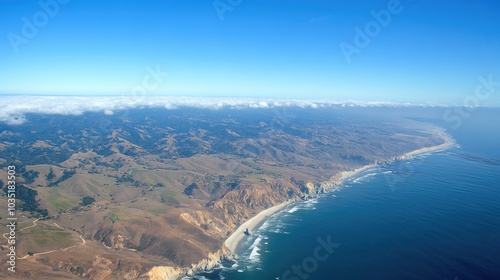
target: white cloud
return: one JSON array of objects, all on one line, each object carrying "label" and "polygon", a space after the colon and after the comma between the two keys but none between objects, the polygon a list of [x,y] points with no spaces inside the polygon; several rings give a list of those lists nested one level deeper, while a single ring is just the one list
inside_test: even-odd
[{"label": "white cloud", "polygon": [[224,98],[180,97],[144,97],[122,96],[93,97],[73,96],[0,96],[0,121],[4,122],[11,125],[18,125],[23,123],[27,120],[25,115],[30,113],[37,114],[76,115],[80,115],[86,112],[101,112],[107,115],[111,115],[120,110],[124,110],[136,108],[163,108],[172,110],[184,107],[203,108],[218,110],[224,108],[240,109],[247,108],[265,108],[288,107],[313,108],[322,108],[328,106],[411,106],[407,104],[403,104],[384,102],[360,102],[351,100],[342,102],[330,100],[306,100],[258,98]]}]

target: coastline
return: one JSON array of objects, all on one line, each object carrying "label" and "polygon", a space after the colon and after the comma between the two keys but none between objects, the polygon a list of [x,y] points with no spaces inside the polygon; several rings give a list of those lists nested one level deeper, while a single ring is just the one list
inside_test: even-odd
[{"label": "coastline", "polygon": [[251,218],[238,227],[225,241],[224,244],[233,254],[236,252],[242,241],[246,235],[244,233],[247,228],[251,232],[258,228],[263,223],[271,216],[276,213],[282,210],[287,206],[296,201],[292,200],[281,203],[281,204],[268,208],[260,212],[255,216]]},{"label": "coastline", "polygon": [[400,158],[403,159],[410,158],[417,155],[425,154],[439,151],[444,150],[456,144],[454,140],[447,134],[446,133],[441,131],[439,135],[445,142],[439,145],[435,146],[422,148],[405,154]]},{"label": "coastline", "polygon": [[[411,158],[415,156],[436,152],[444,150],[456,144],[455,142],[449,135],[442,131],[437,134],[444,140],[444,143],[434,146],[421,148],[404,154],[403,155],[394,157],[388,160],[390,162]],[[355,169],[341,172],[330,179],[331,181],[323,182],[329,186],[336,186],[342,184],[346,180],[356,176],[360,173],[372,168],[379,166],[380,164],[373,163],[373,164],[366,165]]]},{"label": "coastline", "polygon": [[[242,241],[246,235],[244,233],[247,228],[251,232],[256,228],[257,228],[263,223],[272,215],[280,211],[292,203],[297,201],[288,201],[264,210],[260,212],[255,216],[251,218],[241,225],[225,240],[224,244],[234,255],[242,242]],[[392,161],[410,158],[419,155],[426,154],[443,150],[455,145],[454,140],[447,134],[443,130],[437,133],[444,141],[444,143],[434,146],[421,148],[390,159],[388,161]],[[360,173],[380,165],[376,163],[371,164],[360,167],[353,170],[343,171],[335,175],[328,181],[321,183],[322,186],[331,190],[341,185],[345,181],[356,176]]]}]

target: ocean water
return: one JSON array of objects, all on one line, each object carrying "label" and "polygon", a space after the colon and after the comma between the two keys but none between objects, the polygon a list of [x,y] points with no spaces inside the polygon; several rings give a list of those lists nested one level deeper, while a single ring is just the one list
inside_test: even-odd
[{"label": "ocean water", "polygon": [[197,276],[194,279],[339,279],[346,280],[385,279],[426,279],[433,280],[500,279],[500,152],[499,146],[500,123],[480,114],[476,121],[471,120],[450,133],[460,145],[444,151],[418,157],[369,170],[345,183],[339,190],[323,195],[317,199],[292,205],[285,210],[271,217],[259,230],[258,236],[249,237],[245,242],[239,261],[235,265],[225,264],[224,268]]}]

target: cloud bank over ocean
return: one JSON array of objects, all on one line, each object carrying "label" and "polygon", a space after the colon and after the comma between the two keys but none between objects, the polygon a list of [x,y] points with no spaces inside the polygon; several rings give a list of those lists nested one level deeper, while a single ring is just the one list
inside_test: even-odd
[{"label": "cloud bank over ocean", "polygon": [[226,108],[236,109],[253,108],[273,108],[284,107],[319,108],[333,106],[357,106],[361,107],[384,106],[439,106],[434,104],[418,104],[383,102],[360,102],[351,100],[347,101],[321,100],[278,99],[260,98],[218,98],[196,97],[180,97],[152,96],[143,97],[127,96],[23,96],[0,96],[0,121],[12,125],[18,125],[27,121],[26,114],[80,115],[86,112],[101,112],[107,115],[111,115],[119,111],[140,108],[163,108],[171,110],[184,107],[214,109],[214,110]]}]

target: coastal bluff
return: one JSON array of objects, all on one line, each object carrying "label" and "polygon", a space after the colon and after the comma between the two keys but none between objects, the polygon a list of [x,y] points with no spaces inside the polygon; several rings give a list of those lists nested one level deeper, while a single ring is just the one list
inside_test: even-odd
[{"label": "coastal bluff", "polygon": [[[65,116],[44,116],[41,120],[52,123],[55,134],[49,137],[35,124],[6,129],[0,136],[4,149],[0,151],[0,158],[18,157],[23,166],[19,171],[19,184],[26,195],[19,200],[32,208],[23,212],[27,228],[20,232],[21,241],[18,248],[20,275],[30,278],[67,279],[145,279],[178,275],[188,275],[213,269],[223,261],[235,260],[246,229],[252,234],[269,216],[290,204],[311,199],[339,185],[344,177],[354,175],[360,168],[389,162],[394,159],[412,156],[411,152],[446,143],[434,126],[402,118],[397,120],[392,117],[386,122],[350,112],[351,108],[288,108],[286,121],[281,119],[271,110],[181,110],[131,111],[128,118],[113,117],[109,130],[97,135],[92,123],[101,122],[103,115],[89,114],[82,118],[71,119]],[[30,153],[18,153],[19,147]]]}]

